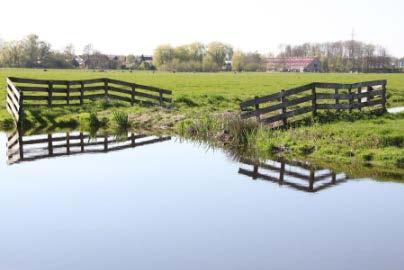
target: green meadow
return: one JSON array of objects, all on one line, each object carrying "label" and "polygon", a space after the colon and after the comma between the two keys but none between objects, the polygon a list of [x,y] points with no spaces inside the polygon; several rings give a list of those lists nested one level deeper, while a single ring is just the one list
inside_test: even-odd
[{"label": "green meadow", "polygon": [[[63,70],[0,69],[0,93],[2,105],[0,111],[0,122],[3,128],[10,128],[10,117],[5,108],[6,89],[5,84],[7,76],[41,79],[55,79],[74,80],[106,77],[173,90],[173,103],[171,109],[134,106],[117,102],[110,102],[94,101],[81,106],[31,109],[26,111],[24,123],[27,128],[44,130],[76,128],[87,129],[96,124],[106,128],[116,121],[132,128],[153,129],[161,129],[195,139],[199,139],[238,152],[242,147],[245,153],[260,157],[267,157],[274,154],[315,160],[319,162],[332,162],[336,164],[357,164],[371,166],[385,170],[402,172],[404,165],[404,114],[376,116],[356,114],[352,115],[343,114],[336,117],[324,115],[312,120],[312,124],[284,130],[273,130],[254,124],[247,124],[237,120],[223,120],[222,114],[238,115],[240,101],[256,96],[270,94],[278,91],[312,82],[327,82],[350,83],[363,81],[384,79],[388,80],[387,91],[387,107],[404,106],[404,74],[340,74],[286,73],[175,73],[146,71],[142,72],[117,71]],[[223,140],[223,133],[228,134],[229,140]]]}]

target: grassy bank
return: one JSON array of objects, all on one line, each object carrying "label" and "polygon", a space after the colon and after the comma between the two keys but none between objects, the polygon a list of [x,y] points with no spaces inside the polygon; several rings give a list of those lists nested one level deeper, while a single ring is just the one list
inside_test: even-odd
[{"label": "grassy bank", "polygon": [[[10,76],[43,79],[69,79],[73,80],[106,77],[134,82],[142,84],[155,86],[173,90],[173,108],[169,111],[133,106],[133,107],[117,103],[113,106],[97,106],[97,111],[101,116],[111,117],[111,111],[117,109],[126,111],[135,125],[144,125],[150,127],[171,127],[180,120],[192,117],[196,114],[203,114],[215,112],[231,111],[236,112],[240,101],[259,95],[269,94],[284,89],[315,81],[326,82],[344,82],[349,83],[367,80],[388,79],[388,107],[404,105],[404,76],[400,74],[330,74],[288,73],[186,73],[149,72],[107,71],[103,72],[79,70],[47,70],[49,71],[26,69],[0,69],[0,97],[2,104],[0,111],[0,126],[7,126],[7,120],[9,116],[5,109],[5,77]],[[80,123],[80,119],[87,118],[95,105],[91,104],[83,107],[63,107],[50,110],[46,108],[28,113],[27,120],[32,125],[42,125],[47,124],[52,126],[59,125],[63,126],[68,123],[76,125]]]},{"label": "grassy bank", "polygon": [[387,115],[379,117],[361,114],[332,116],[320,114],[318,118],[309,120],[310,125],[284,130],[271,130],[252,122],[243,122],[236,118],[239,112],[239,101],[258,95],[263,95],[314,81],[348,83],[370,80],[388,79],[387,107],[404,106],[404,74],[316,74],[284,73],[185,73],[110,71],[105,72],[74,70],[54,70],[0,69],[0,95],[3,105],[0,110],[0,128],[5,129],[12,128],[12,121],[5,109],[5,77],[10,76],[43,79],[61,79],[70,80],[106,77],[150,85],[173,90],[173,103],[171,109],[167,109],[135,106],[113,101],[105,102],[100,100],[87,103],[83,106],[78,106],[49,108],[45,107],[27,110],[23,125],[33,133],[37,130],[74,129],[88,130],[96,128],[107,129],[127,128],[138,129],[161,129],[195,139],[203,140],[211,144],[230,149],[233,153],[265,158],[273,155],[314,160],[318,163],[331,161],[336,165],[361,167],[374,171],[376,175],[382,171],[389,172],[395,171],[403,175],[404,152],[403,148],[404,120],[403,113],[395,116]]},{"label": "grassy bank", "polygon": [[351,115],[342,113],[338,115],[320,114],[316,118],[309,117],[306,123],[298,127],[282,130],[272,130],[254,121],[242,121],[234,114],[224,114],[213,116],[208,116],[195,120],[189,120],[182,123],[178,128],[183,136],[205,142],[214,146],[225,148],[233,155],[237,155],[263,159],[276,158],[310,160],[317,164],[322,164],[326,167],[347,172],[352,176],[363,177],[380,177],[404,180],[404,114],[376,116],[371,114],[355,114]]}]

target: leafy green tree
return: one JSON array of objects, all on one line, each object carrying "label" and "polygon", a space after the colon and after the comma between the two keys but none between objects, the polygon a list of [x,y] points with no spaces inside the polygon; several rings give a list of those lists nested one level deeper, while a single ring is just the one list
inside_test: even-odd
[{"label": "leafy green tree", "polygon": [[203,57],[205,56],[206,52],[206,46],[203,44],[199,42],[195,42],[188,45],[190,59],[196,62],[202,63]]},{"label": "leafy green tree", "polygon": [[174,48],[170,45],[166,45],[161,45],[157,47],[154,51],[153,56],[153,64],[157,67],[168,64],[174,59],[175,53],[175,52]]},{"label": "leafy green tree", "polygon": [[245,69],[246,61],[246,54],[239,50],[233,53],[232,60],[232,70],[235,71],[241,72],[242,71]]},{"label": "leafy green tree", "polygon": [[181,46],[177,46],[174,50],[174,58],[179,60],[179,62],[185,62],[190,61],[190,49],[188,45],[183,45]]},{"label": "leafy green tree", "polygon": [[232,46],[219,42],[213,42],[208,45],[207,49],[207,53],[205,56],[204,63],[221,68],[225,63],[225,60],[229,60],[232,58],[233,50]]}]

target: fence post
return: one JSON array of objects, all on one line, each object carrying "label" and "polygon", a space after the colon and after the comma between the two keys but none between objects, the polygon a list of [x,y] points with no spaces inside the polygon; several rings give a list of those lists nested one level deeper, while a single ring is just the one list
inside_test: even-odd
[{"label": "fence post", "polygon": [[279,185],[283,185],[284,179],[285,167],[285,163],[282,159],[281,164],[279,176]]},{"label": "fence post", "polygon": [[314,184],[315,176],[315,172],[313,168],[311,168],[310,171],[309,189],[310,192],[313,192],[314,190]]},{"label": "fence post", "polygon": [[105,95],[105,99],[108,99],[109,95],[108,97],[108,80],[106,79],[104,79],[104,87]]},{"label": "fence post", "polygon": [[[359,103],[359,107],[358,108],[360,112],[362,110],[361,106],[360,108],[362,102],[362,98],[360,96],[359,98],[358,96],[357,101]],[[362,92],[362,87],[359,87],[358,90],[358,94],[361,94]]]},{"label": "fence post", "polygon": [[48,82],[48,106],[50,107],[52,104],[52,96],[53,84],[52,82]]},{"label": "fence post", "polygon": [[135,145],[135,137],[133,133],[131,133],[131,146],[134,147]]},{"label": "fence post", "polygon": [[52,138],[52,134],[48,134],[48,148],[49,156],[53,156],[53,149]]},{"label": "fence post", "polygon": [[256,180],[258,177],[258,165],[253,165],[254,169],[253,167],[253,180]]},{"label": "fence post", "polygon": [[352,112],[353,98],[352,91],[352,87],[349,87],[348,91],[349,95],[349,110],[350,114]]},{"label": "fence post", "polygon": [[70,103],[70,82],[68,81],[66,86],[68,87],[66,89],[66,93],[67,105],[71,104]]},{"label": "fence post", "polygon": [[18,138],[19,150],[20,160],[22,161],[24,158],[24,151],[23,147],[24,145],[23,136],[22,129],[21,131],[20,127],[17,127]]},{"label": "fence post", "polygon": [[386,87],[387,81],[385,81],[382,86],[382,100],[383,112],[386,112],[387,111],[386,106],[386,100],[387,102],[386,95]]},{"label": "fence post", "polygon": [[131,104],[133,107],[135,100],[135,86],[132,86],[131,97]]},{"label": "fence post", "polygon": [[282,106],[281,111],[281,115],[285,115],[285,118],[282,118],[283,125],[286,126],[287,124],[286,112],[287,110],[285,103],[286,102],[285,95],[285,91],[283,88],[281,91],[281,102]]},{"label": "fence post", "polygon": [[19,98],[19,109],[18,114],[19,112],[18,118],[18,122],[21,123],[20,119],[22,119],[24,113],[23,106],[23,97],[24,99],[23,91],[19,90],[20,97]]},{"label": "fence post", "polygon": [[371,93],[373,91],[373,87],[372,86],[368,86],[367,89],[368,94],[367,95],[367,102],[368,102],[374,98],[372,96]]},{"label": "fence post", "polygon": [[70,155],[70,134],[68,131],[66,134],[66,151],[67,155]]},{"label": "fence post", "polygon": [[159,102],[161,107],[163,107],[163,94],[160,88],[159,91]]},{"label": "fence post", "polygon": [[317,109],[316,104],[317,106],[316,90],[316,86],[314,85],[312,89],[312,111],[313,109],[312,115],[315,116],[317,115]]},{"label": "fence post", "polygon": [[83,134],[84,133],[80,132],[80,144],[82,154],[84,151],[84,139]]},{"label": "fence post", "polygon": [[81,85],[80,88],[80,105],[83,105],[83,100],[84,88],[84,84],[82,80],[80,84]]},{"label": "fence post", "polygon": [[[254,103],[255,110],[258,111],[260,106],[259,107],[258,98],[260,97],[256,96],[254,97],[255,101],[255,105]],[[257,121],[260,121],[260,114],[257,112],[256,119],[257,117]]]},{"label": "fence post", "polygon": [[107,152],[108,150],[108,136],[104,136],[104,151]]},{"label": "fence post", "polygon": [[[339,103],[340,99],[338,98],[339,92],[339,88],[335,88],[335,95],[336,93],[335,102],[337,108],[338,106],[340,102]],[[340,110],[341,109],[337,109],[338,113]]]}]

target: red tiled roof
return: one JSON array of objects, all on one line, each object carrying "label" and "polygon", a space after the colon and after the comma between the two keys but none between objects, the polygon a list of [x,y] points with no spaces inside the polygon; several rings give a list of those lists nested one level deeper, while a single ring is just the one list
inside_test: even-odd
[{"label": "red tiled roof", "polygon": [[294,69],[298,69],[303,68],[307,66],[315,60],[317,58],[311,57],[306,57],[304,58],[267,58],[267,64],[272,65],[282,65],[289,68]]}]

